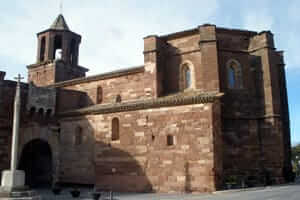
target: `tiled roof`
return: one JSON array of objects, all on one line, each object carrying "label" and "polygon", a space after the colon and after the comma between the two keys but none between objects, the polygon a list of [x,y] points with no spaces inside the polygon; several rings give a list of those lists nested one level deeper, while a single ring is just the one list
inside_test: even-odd
[{"label": "tiled roof", "polygon": [[175,106],[195,104],[204,103],[212,103],[216,101],[214,100],[220,99],[223,95],[223,93],[214,92],[206,93],[199,91],[193,91],[189,92],[183,92],[172,95],[161,97],[155,99],[149,98],[150,99],[135,100],[126,102],[118,103],[103,104],[95,105],[88,107],[80,109],[68,111],[67,112],[59,113],[59,117],[68,117],[84,115],[93,114],[106,114],[110,113],[123,112],[139,110],[146,109],[154,108],[169,107]]}]

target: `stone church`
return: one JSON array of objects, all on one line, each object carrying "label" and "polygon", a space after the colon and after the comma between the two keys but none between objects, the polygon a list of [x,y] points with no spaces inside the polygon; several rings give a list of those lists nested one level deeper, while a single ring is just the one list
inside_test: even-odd
[{"label": "stone church", "polygon": [[[222,188],[228,179],[242,180],[258,184],[263,182],[266,176],[271,183],[282,183],[288,181],[291,173],[289,116],[283,51],[276,51],[272,33],[268,31],[258,32],[224,28],[209,24],[204,24],[192,29],[160,36],[151,35],[144,38],[144,65],[87,77],[88,68],[79,65],[78,61],[81,36],[70,30],[63,16],[59,15],[50,28],[37,34],[38,45],[36,62],[28,66],[28,83],[21,83],[22,109],[20,134],[18,167],[26,172],[26,183],[32,187],[56,183],[65,183],[94,185],[98,188],[134,192],[211,192]],[[13,110],[16,81],[5,80],[5,72],[0,72],[0,170],[9,168]]]}]

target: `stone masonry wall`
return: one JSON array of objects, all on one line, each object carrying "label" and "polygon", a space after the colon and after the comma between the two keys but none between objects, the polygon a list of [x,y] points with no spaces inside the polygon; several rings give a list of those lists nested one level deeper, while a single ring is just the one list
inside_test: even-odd
[{"label": "stone masonry wall", "polygon": [[[255,176],[259,181],[263,181],[262,174],[267,170],[270,174],[271,178],[273,182],[282,182],[283,173],[283,169],[287,168],[285,162],[288,153],[284,154],[290,149],[290,144],[283,144],[283,141],[289,141],[289,133],[285,134],[282,128],[282,121],[279,116],[284,116],[284,108],[280,104],[281,98],[279,86],[280,81],[278,68],[280,67],[279,57],[274,48],[274,43],[271,33],[267,32],[263,32],[258,34],[253,32],[235,32],[235,34],[229,31],[219,30],[217,36],[219,43],[218,51],[219,59],[219,63],[221,90],[225,94],[223,98],[222,114],[224,146],[224,172],[225,176],[235,174],[246,178],[250,176]],[[241,63],[242,77],[242,88],[236,89],[232,89],[228,88],[228,74],[226,66],[228,61],[233,59]]]},{"label": "stone masonry wall", "polygon": [[[154,94],[154,91],[151,84],[154,80],[152,78],[152,73],[151,69],[145,69],[145,72],[135,73],[136,74],[131,74],[120,76],[113,78],[82,83],[63,87],[63,89],[70,90],[85,92],[87,96],[87,105],[114,103],[116,102],[116,98],[119,94],[121,97],[121,101],[127,101],[141,99],[152,98]],[[98,95],[102,95],[102,102],[97,102]],[[102,94],[98,94],[98,88],[101,87]],[[60,100],[63,101],[63,99]]]},{"label": "stone masonry wall", "polygon": [[[69,182],[85,182],[94,183],[100,188],[111,188],[116,191],[130,191],[141,192],[146,191],[169,192],[189,191],[208,192],[215,191],[217,186],[216,181],[216,173],[220,178],[222,171],[222,164],[219,145],[221,140],[219,109],[213,107],[212,103],[201,104],[135,111],[101,115],[93,115],[63,119],[61,124],[63,140],[63,146],[61,180]],[[83,132],[83,144],[77,147],[72,144],[75,128],[81,125]],[[113,118],[118,118],[120,139],[116,141],[111,141]],[[174,145],[167,146],[167,135],[174,136]],[[95,174],[91,171],[95,165]],[[92,151],[93,144],[95,138],[94,151]]]},{"label": "stone masonry wall", "polygon": [[37,64],[35,67],[32,67],[28,69],[28,81],[29,83],[33,81],[34,85],[42,87],[42,86],[46,86],[55,83],[55,70],[54,63],[52,62],[47,61],[47,62]]},{"label": "stone masonry wall", "polygon": [[201,62],[201,53],[199,45],[200,35],[199,33],[197,34],[190,35],[183,38],[176,38],[167,40],[167,45],[166,49],[167,55],[165,59],[164,66],[165,70],[164,77],[165,81],[164,82],[164,91],[166,94],[180,91],[179,83],[180,71],[180,67],[183,63],[188,62],[192,63],[194,72],[193,76],[193,80],[197,83],[198,88],[203,90],[203,68]]},{"label": "stone masonry wall", "polygon": [[[261,169],[262,158],[261,160],[261,144],[259,138],[259,117],[264,115],[264,100],[262,96],[259,92],[259,88],[263,87],[259,77],[261,74],[261,68],[259,64],[259,58],[246,52],[248,49],[250,39],[248,33],[237,33],[234,35],[228,32],[220,31],[217,36],[219,43],[219,64],[220,75],[221,91],[225,93],[223,98],[222,115],[223,147],[223,156],[224,160],[223,164],[225,177],[234,174],[246,178],[249,176],[258,176]],[[236,60],[241,64],[243,84],[242,89],[228,89],[227,62],[231,60]]]},{"label": "stone masonry wall", "polygon": [[175,93],[181,90],[180,85],[180,77],[183,72],[181,68],[184,64],[188,64],[191,71],[191,79],[193,83],[192,87],[204,92],[210,92],[214,91],[218,92],[220,87],[219,78],[218,59],[217,48],[216,27],[213,25],[202,25],[196,29],[192,30],[160,37],[161,44],[159,50],[160,54],[164,55],[159,61],[157,66],[158,70],[162,67],[163,77],[161,82],[163,94]]}]

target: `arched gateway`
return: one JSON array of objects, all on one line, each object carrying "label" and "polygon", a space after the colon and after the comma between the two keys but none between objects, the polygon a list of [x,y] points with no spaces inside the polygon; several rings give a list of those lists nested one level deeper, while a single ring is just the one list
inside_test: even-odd
[{"label": "arched gateway", "polygon": [[40,139],[36,139],[27,143],[24,147],[20,158],[19,167],[20,170],[24,170],[26,174],[26,181],[25,179],[26,185],[27,185],[31,187],[46,187],[51,186],[52,180],[53,169],[52,168],[52,154],[51,149],[49,145],[46,141]]}]

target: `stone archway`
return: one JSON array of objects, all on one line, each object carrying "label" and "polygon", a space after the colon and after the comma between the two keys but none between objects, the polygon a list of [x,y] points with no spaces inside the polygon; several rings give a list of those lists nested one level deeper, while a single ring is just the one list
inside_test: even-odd
[{"label": "stone archway", "polygon": [[25,171],[26,177],[25,181],[27,185],[34,188],[39,187],[47,187],[51,186],[53,177],[52,157],[52,153],[50,145],[46,141],[39,139],[34,139],[26,144],[23,149],[21,155],[19,165],[19,169]]}]

